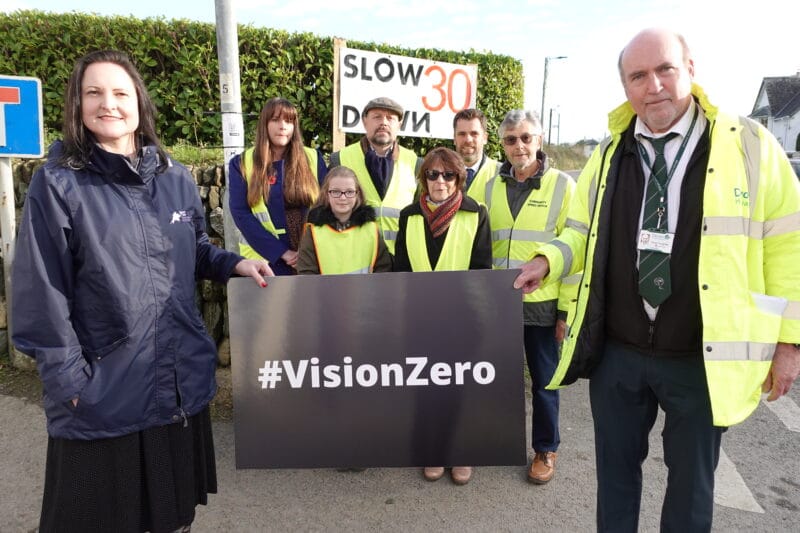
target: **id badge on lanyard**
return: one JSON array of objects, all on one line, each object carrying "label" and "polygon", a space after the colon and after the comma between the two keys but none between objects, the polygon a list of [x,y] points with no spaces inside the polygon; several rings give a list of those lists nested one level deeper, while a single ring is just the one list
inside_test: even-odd
[{"label": "id badge on lanyard", "polygon": [[641,251],[650,251],[670,254],[672,249],[675,234],[670,232],[655,230],[648,230],[642,229],[640,232],[637,248]]}]

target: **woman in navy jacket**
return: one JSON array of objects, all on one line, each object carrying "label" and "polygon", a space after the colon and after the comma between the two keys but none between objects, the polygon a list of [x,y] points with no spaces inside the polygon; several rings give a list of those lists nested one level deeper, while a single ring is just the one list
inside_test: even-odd
[{"label": "woman in navy jacket", "polygon": [[246,259],[211,245],[205,230],[204,212],[191,173],[167,157],[155,134],[155,110],[139,74],[126,55],[115,51],[92,52],[77,61],[68,84],[65,100],[64,140],[51,146],[47,163],[36,172],[28,191],[13,264],[13,342],[20,351],[35,358],[41,378],[49,435],[40,531],[175,531],[192,523],[196,503],[206,504],[206,493],[216,491],[216,473],[208,405],[215,393],[216,346],[206,331],[194,300],[196,276],[225,283],[232,274],[251,276],[265,287],[263,276],[273,274],[266,262]]}]

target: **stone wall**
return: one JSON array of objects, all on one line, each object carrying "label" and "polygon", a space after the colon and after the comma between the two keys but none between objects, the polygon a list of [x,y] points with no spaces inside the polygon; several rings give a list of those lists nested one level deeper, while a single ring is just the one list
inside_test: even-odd
[{"label": "stone wall", "polygon": [[[218,361],[221,366],[229,366],[230,358],[228,336],[228,323],[225,286],[204,280],[197,283],[196,300],[209,333],[218,345]],[[211,242],[224,248],[224,233],[222,200],[224,189],[224,170],[222,164],[203,167],[188,167],[194,177],[206,214],[207,229]],[[28,186],[35,171],[45,160],[14,160],[12,167],[15,196],[16,218],[18,227]],[[10,348],[4,283],[0,280],[0,349],[0,357],[9,355],[14,367],[34,370],[35,366],[32,359]]]}]

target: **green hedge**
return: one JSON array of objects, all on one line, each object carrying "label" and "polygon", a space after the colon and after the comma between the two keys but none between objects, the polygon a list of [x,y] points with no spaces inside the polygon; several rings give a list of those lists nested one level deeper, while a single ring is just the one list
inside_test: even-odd
[{"label": "green hedge", "polygon": [[[74,59],[92,50],[112,47],[127,52],[137,65],[159,110],[157,127],[164,143],[171,146],[182,142],[202,146],[218,146],[221,142],[221,121],[219,112],[219,83],[215,28],[214,24],[158,18],[106,17],[83,14],[55,14],[27,10],[0,14],[0,74],[40,77],[43,82],[45,127],[51,137],[61,130],[64,91]],[[274,96],[283,96],[298,106],[306,143],[330,152],[333,96],[333,38],[243,25],[239,27],[240,64],[243,107],[248,142],[252,142],[257,116],[265,100]],[[488,148],[489,153],[502,154],[493,132],[507,110],[523,106],[523,76],[521,63],[514,58],[488,53],[443,51],[434,49],[412,49],[349,40],[348,47],[463,64],[477,64],[479,75],[477,105],[489,118],[492,143]],[[433,139],[405,138],[403,144],[421,153],[441,142]]]}]

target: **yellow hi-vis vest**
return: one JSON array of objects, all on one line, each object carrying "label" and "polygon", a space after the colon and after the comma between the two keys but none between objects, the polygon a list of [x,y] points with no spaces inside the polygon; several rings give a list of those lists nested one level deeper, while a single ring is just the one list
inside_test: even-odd
[{"label": "yellow hi-vis vest", "polygon": [[307,223],[306,228],[310,231],[315,250],[320,273],[324,275],[335,274],[360,274],[373,272],[374,265],[377,258],[379,237],[377,223],[371,221],[359,226],[354,226],[339,232],[328,225],[317,226]]},{"label": "yellow hi-vis vest", "polygon": [[417,186],[415,175],[417,156],[414,152],[403,147],[399,147],[399,159],[395,161],[391,179],[383,200],[381,200],[369,174],[365,161],[365,157],[360,143],[354,143],[345,147],[339,152],[340,164],[348,167],[355,172],[365,196],[365,202],[375,209],[384,240],[390,253],[394,254],[396,236],[399,226],[399,214],[402,209],[413,202]]},{"label": "yellow hi-vis vest", "polygon": [[[486,185],[486,202],[492,234],[493,269],[511,269],[518,268],[533,257],[534,251],[541,245],[557,237],[564,227],[569,204],[576,184],[569,175],[550,167],[541,178],[541,189],[532,189],[515,220],[508,204],[505,180],[498,176],[492,178]],[[552,283],[524,296],[523,302],[539,302],[559,299],[560,283]]]},{"label": "yellow hi-vis vest", "polygon": [[498,175],[501,167],[502,163],[486,156],[486,159],[475,176],[466,194],[480,203],[485,203],[485,186],[488,181]]},{"label": "yellow hi-vis vest", "polygon": [[[781,147],[771,134],[751,120],[722,113],[710,103],[700,87],[693,83],[692,91],[709,120],[710,148],[703,199],[703,226],[701,232],[698,271],[698,287],[703,325],[702,348],[714,424],[723,427],[739,423],[748,417],[760,403],[761,386],[769,371],[777,342],[799,343],[800,336],[800,186]],[[603,282],[592,279],[598,235],[609,230],[598,225],[602,204],[607,201],[606,184],[611,159],[634,115],[632,107],[626,102],[609,115],[611,137],[599,145],[579,178],[578,188],[566,228],[558,240],[536,250],[549,259],[550,275],[543,281],[584,270],[576,304],[569,314],[570,331],[564,342],[558,367],[548,388],[560,388],[577,349],[585,359],[588,350],[596,350],[581,334],[584,328],[593,326],[584,323],[591,287]]]},{"label": "yellow hi-vis vest", "polygon": [[458,210],[451,221],[440,256],[435,269],[433,269],[427,252],[425,232],[425,218],[421,215],[412,215],[407,218],[406,240],[407,244],[409,261],[414,272],[449,271],[460,271],[469,270],[472,248],[477,231],[479,217],[477,212],[471,212]]},{"label": "yellow hi-vis vest", "polygon": [[[256,205],[251,207],[251,212],[261,223],[266,230],[277,238],[281,235],[286,233],[286,228],[280,228],[276,227],[271,218],[266,205],[262,197]],[[253,163],[254,148],[250,148],[243,153],[241,160],[242,162],[242,173],[249,185]],[[261,257],[247,242],[243,235],[237,231],[239,238],[239,254],[247,258],[254,259],[266,259]],[[318,177],[317,167],[318,161],[318,155],[316,150],[308,147],[303,147],[314,177]]]}]

